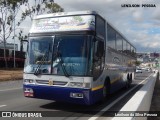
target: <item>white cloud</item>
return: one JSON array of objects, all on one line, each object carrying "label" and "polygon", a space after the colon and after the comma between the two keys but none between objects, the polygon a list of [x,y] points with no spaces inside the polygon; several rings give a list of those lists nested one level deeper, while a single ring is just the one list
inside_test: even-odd
[{"label": "white cloud", "polygon": [[[92,10],[96,11],[100,14],[108,21],[118,29],[127,38],[136,46],[138,51],[144,51],[147,49],[146,48],[152,51],[157,50],[160,45],[159,41],[160,39],[160,17],[159,13],[160,9],[160,4],[159,0],[92,0],[88,1],[84,0],[55,0],[55,2],[59,4],[62,8],[63,7],[66,12],[71,11]],[[141,8],[143,7],[135,8],[125,8],[121,7],[121,4],[144,4],[147,3],[156,4],[156,8]],[[28,18],[20,27],[28,34],[31,24],[30,20]]]},{"label": "white cloud", "polygon": [[[55,0],[55,2],[59,3],[65,10],[66,11],[70,11],[89,10],[94,10],[101,14],[101,15],[105,17],[105,19],[109,21],[120,31],[134,44],[137,46],[137,50],[140,51],[145,50],[146,48],[152,51],[157,50],[160,45],[160,41],[159,43],[160,37],[160,17],[159,13],[160,9],[160,4],[159,0],[94,0],[90,1],[82,0],[75,0],[77,1],[71,0],[66,0],[68,1],[60,0]],[[149,8],[151,7],[145,8],[141,7],[137,8],[125,8],[121,7],[121,4],[156,4],[156,8]],[[155,28],[157,29],[155,34]]]},{"label": "white cloud", "polygon": [[160,3],[159,6],[156,10],[155,9],[152,15],[152,17],[156,20],[160,20],[160,13],[159,15],[160,11]]},{"label": "white cloud", "polygon": [[143,13],[140,11],[137,11],[133,12],[133,19],[137,22],[142,22],[143,20]]}]

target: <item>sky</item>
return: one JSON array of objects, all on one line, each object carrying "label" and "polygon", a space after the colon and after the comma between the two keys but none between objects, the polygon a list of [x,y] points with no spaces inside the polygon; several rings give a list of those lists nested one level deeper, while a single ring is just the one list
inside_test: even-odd
[{"label": "sky", "polygon": [[[64,8],[65,12],[76,11],[92,10],[97,12],[102,16],[108,21],[118,30],[136,47],[138,53],[139,52],[160,52],[160,0],[75,0],[53,0],[57,3],[62,7]],[[30,28],[30,21],[29,19],[21,25],[21,28],[26,32],[28,32]],[[125,5],[123,4],[128,4],[132,5],[134,4],[138,4],[141,6],[140,7],[123,7],[120,5]],[[156,6],[157,7],[142,7],[145,4],[152,4]]]}]

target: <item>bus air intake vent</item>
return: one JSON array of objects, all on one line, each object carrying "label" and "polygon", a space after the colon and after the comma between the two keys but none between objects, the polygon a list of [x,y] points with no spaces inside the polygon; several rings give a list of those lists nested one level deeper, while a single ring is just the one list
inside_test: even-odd
[{"label": "bus air intake vent", "polygon": [[64,86],[68,83],[67,82],[59,81],[51,81],[51,82],[48,80],[36,80],[36,83],[42,85],[51,85],[55,86],[53,85],[60,86]]}]

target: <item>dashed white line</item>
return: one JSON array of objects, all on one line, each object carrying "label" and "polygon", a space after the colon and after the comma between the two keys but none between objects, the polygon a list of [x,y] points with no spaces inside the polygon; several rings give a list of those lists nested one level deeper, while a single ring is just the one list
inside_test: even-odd
[{"label": "dashed white line", "polygon": [[22,87],[18,88],[16,88],[8,89],[0,90],[0,92],[7,91],[15,90],[20,89],[22,89]]},{"label": "dashed white line", "polygon": [[8,106],[6,105],[0,105],[0,109],[2,107]]},{"label": "dashed white line", "polygon": [[152,75],[154,74],[152,74],[145,79],[139,83],[130,90],[128,91],[120,97],[104,108],[102,110],[92,117],[87,120],[96,120],[97,119],[104,113],[114,105],[120,100],[132,91],[136,88],[146,80]]}]

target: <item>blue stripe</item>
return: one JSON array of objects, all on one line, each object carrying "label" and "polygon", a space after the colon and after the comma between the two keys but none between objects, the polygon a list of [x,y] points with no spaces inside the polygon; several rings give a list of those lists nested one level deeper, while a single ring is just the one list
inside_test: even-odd
[{"label": "blue stripe", "polygon": [[[59,87],[47,86],[43,86],[29,85],[25,85],[22,87],[27,88],[32,88],[34,92],[34,98],[45,99],[59,101],[74,103],[79,104],[83,104],[90,105],[94,103],[99,100],[102,96],[101,95],[102,93],[101,92],[102,90],[91,91],[90,89],[85,90],[87,89],[73,88]],[[85,98],[74,98],[70,97],[70,95],[71,91],[73,93],[83,93],[84,97]]]}]

